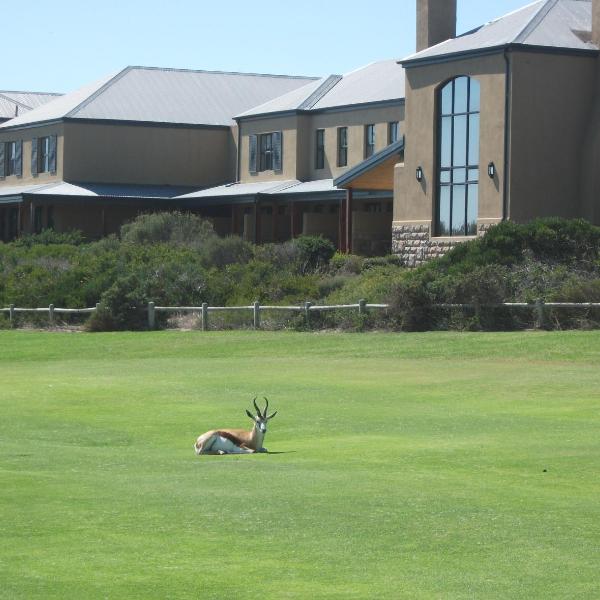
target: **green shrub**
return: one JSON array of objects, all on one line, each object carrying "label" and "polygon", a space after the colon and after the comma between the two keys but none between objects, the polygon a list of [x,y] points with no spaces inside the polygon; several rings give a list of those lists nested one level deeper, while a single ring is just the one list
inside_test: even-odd
[{"label": "green shrub", "polygon": [[144,244],[167,243],[178,246],[198,248],[205,244],[207,240],[214,238],[216,234],[211,223],[192,213],[172,212],[158,212],[143,214],[121,228],[121,239],[125,242],[136,244]]},{"label": "green shrub", "polygon": [[322,236],[301,236],[291,242],[292,246],[297,250],[300,264],[300,269],[302,274],[315,271],[327,266],[334,255],[336,251],[335,245],[328,239]]}]

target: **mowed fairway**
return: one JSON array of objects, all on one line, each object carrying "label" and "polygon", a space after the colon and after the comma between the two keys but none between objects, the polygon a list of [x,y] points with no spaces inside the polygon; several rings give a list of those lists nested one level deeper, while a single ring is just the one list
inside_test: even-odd
[{"label": "mowed fairway", "polygon": [[[267,599],[360,598],[600,598],[600,332],[476,334],[323,334],[224,332],[91,334],[0,332],[0,598],[20,599],[161,598]],[[271,455],[197,457],[191,448],[197,435],[210,428],[250,426],[244,412],[255,395],[267,395],[279,415],[271,422],[265,444]]]}]

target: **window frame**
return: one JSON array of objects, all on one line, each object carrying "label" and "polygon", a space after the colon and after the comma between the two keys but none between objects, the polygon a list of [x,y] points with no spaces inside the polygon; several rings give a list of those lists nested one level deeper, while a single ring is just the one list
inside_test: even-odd
[{"label": "window frame", "polygon": [[[480,116],[481,87],[478,79],[465,75],[459,75],[443,83],[437,90],[436,109],[437,129],[436,184],[436,200],[434,210],[434,232],[437,237],[472,237],[477,235],[477,220],[479,205],[479,156],[481,127]],[[456,82],[466,78],[466,110],[457,110],[457,101]],[[454,222],[455,212],[455,195],[458,189],[457,202],[464,203],[464,218],[460,223],[460,227]],[[474,223],[469,223],[469,210],[472,193],[475,197],[475,216]],[[451,106],[449,112],[444,110],[444,93],[451,85],[450,100]],[[445,227],[442,216],[442,203],[447,203],[448,227]],[[464,164],[457,164],[455,157],[456,148],[462,153],[464,149]],[[472,155],[472,142],[476,142],[477,152],[476,163],[471,161]],[[477,124],[477,137],[475,141],[471,136],[472,122]],[[473,83],[478,94],[476,103],[472,101]],[[457,130],[457,123],[464,119],[464,129]],[[449,122],[449,134],[446,126]],[[460,194],[464,194],[462,200]]]},{"label": "window frame", "polygon": [[38,165],[37,163],[38,170],[38,174],[43,173],[50,173],[50,136],[44,136],[39,138],[38,139]]},{"label": "window frame", "polygon": [[[399,140],[399,121],[389,121],[388,124],[388,145],[395,143]],[[393,131],[395,134],[395,136],[392,135]]]},{"label": "window frame", "polygon": [[325,129],[317,129],[315,137],[315,170],[321,170],[325,168]]},{"label": "window frame", "polygon": [[348,167],[348,126],[341,126],[343,127],[338,127],[337,134],[338,141],[337,164],[338,167]]},{"label": "window frame", "polygon": [[13,140],[5,142],[5,177],[17,175],[17,141],[11,141]]},{"label": "window frame", "polygon": [[270,171],[274,170],[274,132],[259,134],[258,147],[258,171],[261,172]]},{"label": "window frame", "polygon": [[365,141],[364,159],[369,158],[375,154],[376,135],[375,130],[375,124],[367,124],[364,129]]}]

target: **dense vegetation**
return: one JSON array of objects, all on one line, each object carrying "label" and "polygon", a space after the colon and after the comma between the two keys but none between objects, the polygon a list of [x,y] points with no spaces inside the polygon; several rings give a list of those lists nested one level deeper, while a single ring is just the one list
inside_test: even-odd
[{"label": "dense vegetation", "polygon": [[[48,231],[0,246],[0,306],[41,307],[50,305],[76,308],[101,304],[102,309],[90,320],[89,327],[94,330],[140,329],[146,326],[145,308],[150,300],[160,305],[247,305],[256,300],[268,304],[331,303],[355,303],[362,297],[371,302],[390,302],[393,310],[361,317],[344,313],[323,315],[314,320],[312,326],[356,328],[381,327],[405,330],[446,329],[512,329],[532,326],[531,310],[492,309],[485,305],[510,301],[600,301],[600,229],[584,221],[540,220],[524,226],[506,222],[491,229],[483,238],[459,245],[443,258],[411,271],[402,268],[395,257],[365,259],[357,256],[336,254],[333,245],[322,237],[302,237],[286,243],[254,246],[237,237],[221,238],[215,234],[210,224],[193,215],[178,213],[146,214],[122,228],[120,235],[87,243],[78,233],[60,234]],[[545,327],[595,326],[599,311],[563,310],[548,312]],[[265,321],[274,326],[303,327],[303,320],[290,315],[278,321]],[[451,310],[434,308],[438,303],[465,303],[475,305],[472,309]]]}]

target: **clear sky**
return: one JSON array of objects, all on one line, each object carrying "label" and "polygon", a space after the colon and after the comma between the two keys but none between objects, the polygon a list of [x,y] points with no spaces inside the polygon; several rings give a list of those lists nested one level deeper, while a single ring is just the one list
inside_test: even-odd
[{"label": "clear sky", "polygon": [[[415,44],[415,0],[263,0],[259,1],[235,0],[32,0],[22,2],[0,0],[3,14],[0,37],[5,58],[0,71],[0,89],[67,92],[130,65],[309,75],[320,76],[333,73],[343,73],[376,60],[400,57],[413,53]],[[528,4],[531,0],[459,0],[458,32],[464,32],[494,18]]]}]

